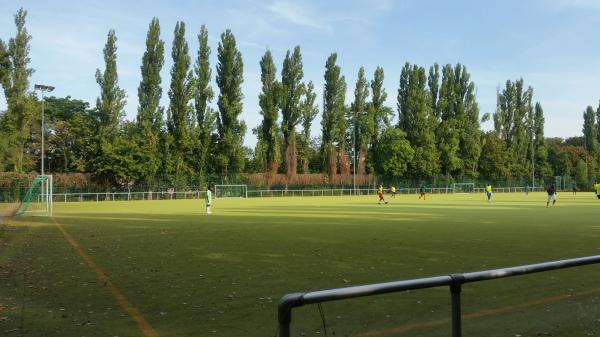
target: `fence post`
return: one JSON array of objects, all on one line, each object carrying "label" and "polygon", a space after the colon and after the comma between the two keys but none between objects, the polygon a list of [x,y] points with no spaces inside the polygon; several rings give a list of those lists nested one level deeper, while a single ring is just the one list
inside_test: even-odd
[{"label": "fence post", "polygon": [[461,337],[462,333],[461,310],[461,297],[462,283],[464,280],[464,276],[461,274],[454,274],[450,276],[453,282],[450,284],[451,298],[452,326],[452,337]]}]

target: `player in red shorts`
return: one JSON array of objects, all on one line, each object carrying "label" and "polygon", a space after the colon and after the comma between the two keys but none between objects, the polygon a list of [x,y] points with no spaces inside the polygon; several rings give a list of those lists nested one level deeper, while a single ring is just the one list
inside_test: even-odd
[{"label": "player in red shorts", "polygon": [[384,191],[383,186],[381,183],[378,189],[378,195],[379,199],[378,204],[381,204],[381,202],[385,202],[383,203],[387,204],[389,203],[384,199]]}]

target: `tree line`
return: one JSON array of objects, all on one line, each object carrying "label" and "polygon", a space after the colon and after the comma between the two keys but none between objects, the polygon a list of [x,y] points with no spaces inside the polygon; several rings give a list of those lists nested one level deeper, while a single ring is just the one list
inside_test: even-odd
[{"label": "tree line", "polygon": [[[165,47],[158,18],[149,23],[145,51],[141,60],[137,115],[133,121],[125,119],[126,94],[119,84],[117,66],[117,38],[115,30],[109,30],[103,53],[105,66],[94,73],[100,92],[94,106],[80,99],[47,97],[45,108],[48,124],[47,160],[51,171],[89,173],[99,182],[109,187],[138,182],[152,183],[159,176],[170,176],[174,183],[187,177],[232,176],[244,173],[261,172],[267,176],[322,173],[330,177],[350,175],[354,170],[359,175],[373,174],[419,180],[441,177],[460,179],[484,178],[494,180],[526,179],[534,170],[536,176],[576,176],[582,187],[597,176],[600,157],[600,105],[595,111],[590,105],[584,112],[583,136],[564,140],[544,137],[544,114],[542,105],[533,99],[533,89],[521,79],[508,81],[497,91],[497,107],[494,113],[480,114],[474,83],[466,66],[457,64],[423,66],[406,63],[399,76],[395,107],[386,106],[388,95],[384,86],[385,70],[379,66],[370,77],[362,66],[358,71],[353,100],[346,103],[348,87],[335,53],[330,54],[325,63],[322,105],[318,105],[314,82],[304,78],[301,46],[287,51],[279,72],[271,51],[266,50],[258,65],[261,71],[259,104],[262,122],[252,130],[258,140],[254,150],[243,146],[247,126],[240,116],[244,108],[242,90],[244,63],[233,34],[229,29],[222,33],[216,49],[217,63],[213,68],[209,61],[212,50],[208,43],[208,29],[203,25],[197,35],[199,48],[193,55],[188,48],[185,22],[177,22],[173,33],[168,106],[160,106],[164,85],[160,74],[165,62]],[[38,169],[40,154],[40,101],[30,89],[30,36],[25,26],[27,11],[20,9],[15,15],[16,34],[6,42],[0,39],[0,78],[8,108],[0,114],[0,171],[29,172]],[[313,121],[321,114],[321,135],[311,136]],[[492,119],[494,128],[483,132],[481,124]],[[211,84],[214,78],[218,93],[213,92]]]}]

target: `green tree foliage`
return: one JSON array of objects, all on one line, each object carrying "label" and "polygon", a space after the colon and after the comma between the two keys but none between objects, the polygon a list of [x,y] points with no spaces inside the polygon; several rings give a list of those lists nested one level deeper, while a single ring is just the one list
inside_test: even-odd
[{"label": "green tree foliage", "polygon": [[46,150],[47,165],[48,171],[55,172],[87,172],[88,164],[91,159],[90,155],[93,151],[92,145],[90,140],[94,138],[93,125],[93,119],[89,112],[89,103],[68,96],[64,98],[50,97],[45,98],[45,107],[47,135]]},{"label": "green tree foliage", "polygon": [[533,122],[534,138],[534,146],[535,174],[539,177],[550,176],[552,173],[548,160],[548,151],[544,135],[544,125],[545,121],[543,109],[540,103],[536,102],[534,110]]},{"label": "green tree foliage", "polygon": [[146,41],[146,49],[142,58],[141,74],[142,78],[138,88],[138,98],[139,104],[137,118],[137,137],[145,165],[145,169],[143,173],[144,178],[147,182],[151,182],[158,172],[161,166],[161,144],[163,128],[163,115],[164,109],[160,105],[160,100],[162,96],[161,79],[160,73],[164,64],[164,42],[160,38],[160,24],[158,18],[153,18],[149,26]]},{"label": "green tree foliage", "polygon": [[221,35],[221,40],[218,46],[218,60],[216,81],[220,91],[218,101],[219,115],[217,120],[219,139],[216,160],[217,172],[221,174],[232,174],[244,172],[244,152],[242,144],[244,135],[246,130],[246,124],[238,119],[243,109],[242,103],[243,95],[241,91],[241,85],[243,81],[243,64],[241,52],[237,49],[235,37],[229,29]]},{"label": "green tree foliage", "polygon": [[196,122],[193,113],[193,108],[191,102],[194,96],[194,83],[188,44],[185,38],[185,22],[177,22],[174,33],[174,38],[172,48],[172,56],[173,64],[171,70],[171,81],[169,93],[170,102],[168,111],[167,126],[172,142],[170,149],[174,157],[172,167],[176,176],[192,173],[193,164],[191,162],[194,146],[193,131]]},{"label": "green tree foliage", "polygon": [[494,180],[506,180],[512,177],[510,166],[511,157],[505,142],[501,140],[494,130],[484,134],[482,138],[482,149],[480,159],[479,157],[480,162],[478,166],[480,175],[486,178]]},{"label": "green tree foliage", "polygon": [[282,114],[282,121],[281,128],[284,140],[286,172],[289,176],[297,174],[297,166],[298,160],[297,155],[296,132],[296,127],[301,120],[302,108],[301,99],[305,89],[302,80],[304,75],[303,70],[302,57],[299,46],[296,46],[292,54],[288,49],[284,61],[281,76],[281,96],[280,103]]},{"label": "green tree foliage", "polygon": [[[322,134],[322,141],[321,154],[323,163],[327,173],[331,176],[337,174],[337,158],[339,152],[342,159],[345,155],[344,149],[347,126],[345,100],[346,85],[344,76],[342,76],[340,67],[336,64],[337,58],[337,53],[332,53],[328,58],[326,63],[324,76],[325,82],[323,97]],[[341,167],[344,164],[340,163]]]},{"label": "green tree foliage", "polygon": [[382,134],[379,140],[379,143],[376,148],[377,154],[376,171],[387,176],[393,177],[402,176],[406,173],[410,166],[411,161],[413,160],[414,152],[404,132],[397,128],[392,127],[385,130]]},{"label": "green tree foliage", "polygon": [[0,78],[7,103],[7,110],[0,121],[0,131],[6,144],[2,156],[7,160],[2,162],[11,170],[18,173],[22,173],[31,169],[35,161],[28,150],[32,145],[32,138],[34,133],[38,133],[37,127],[38,106],[32,96],[28,93],[29,87],[29,80],[34,71],[29,65],[30,61],[29,57],[31,36],[25,27],[27,12],[21,7],[14,16],[14,21],[16,28],[16,36],[10,39],[7,45],[0,39]]},{"label": "green tree foliage", "polygon": [[588,106],[583,114],[583,125],[584,145],[587,150],[592,154],[596,154],[598,150],[598,124],[596,124],[596,113],[592,106]]},{"label": "green tree foliage", "polygon": [[530,160],[527,155],[530,147],[531,137],[526,136],[528,133],[527,128],[533,123],[528,119],[531,117],[533,88],[529,87],[524,90],[524,81],[521,79],[514,82],[508,80],[504,89],[498,92],[497,99],[497,110],[494,114],[494,127],[496,131],[505,142],[510,151],[513,156],[512,171],[517,176],[525,176],[529,170]]},{"label": "green tree foliage", "polygon": [[196,79],[194,97],[198,131],[197,136],[198,145],[197,150],[196,166],[198,173],[202,176],[209,172],[211,167],[208,162],[211,151],[215,146],[214,138],[214,133],[216,126],[216,113],[209,105],[213,98],[214,94],[210,86],[211,74],[211,70],[209,61],[210,53],[210,48],[208,45],[208,31],[203,24],[198,36],[199,46],[198,56],[194,70]]},{"label": "green tree foliage", "polygon": [[368,83],[365,77],[364,66],[359,69],[354,92],[354,100],[351,104],[350,109],[350,134],[349,138],[354,142],[354,147],[351,152],[358,164],[357,171],[358,174],[365,174],[366,157],[369,145],[374,132],[374,118],[368,112],[368,104],[367,99],[369,95],[369,90]]},{"label": "green tree foliage", "polygon": [[383,133],[390,126],[393,115],[393,111],[390,107],[384,106],[387,96],[384,86],[384,71],[382,67],[377,67],[374,73],[374,76],[370,83],[372,98],[370,104],[367,104],[367,114],[363,124],[363,129],[365,133],[364,137],[370,136],[370,154],[367,152],[361,156],[361,160],[364,157],[367,162],[368,167],[368,171],[372,172],[374,169],[374,164],[377,159],[376,156],[377,152],[375,149],[379,140],[379,135]]},{"label": "green tree foliage", "polygon": [[132,145],[121,136],[121,124],[124,113],[123,109],[125,105],[125,92],[118,86],[117,63],[117,38],[114,31],[110,29],[104,51],[105,70],[96,69],[96,80],[100,88],[100,95],[97,100],[94,114],[97,122],[94,155],[91,164],[91,170],[100,181],[104,183],[107,188],[112,185],[122,185],[127,178],[124,172],[128,170],[124,165],[133,163],[130,156]]},{"label": "green tree foliage", "polygon": [[411,66],[407,63],[402,70],[397,100],[398,113],[400,117],[399,122],[399,128],[405,132],[410,143],[415,152],[414,158],[410,165],[410,171],[417,178],[430,177],[436,174],[439,170],[438,161],[438,154],[436,149],[434,128],[435,126],[435,117],[432,113],[429,96],[427,89],[427,81],[425,69],[416,65]]},{"label": "green tree foliage", "polygon": [[280,85],[276,79],[276,68],[271,53],[268,49],[260,61],[261,73],[262,91],[259,97],[260,112],[263,118],[258,134],[261,144],[262,158],[264,159],[263,168],[264,172],[272,174],[277,173],[278,164],[280,151],[279,146],[278,109],[280,94]]},{"label": "green tree foliage", "polygon": [[588,179],[588,168],[585,161],[583,159],[579,159],[575,168],[574,177],[578,187],[581,190],[585,190],[589,189],[590,183]]},{"label": "green tree foliage", "polygon": [[310,173],[309,166],[310,161],[314,154],[311,150],[311,127],[314,120],[318,114],[318,108],[316,104],[316,94],[314,91],[314,85],[311,80],[305,87],[301,104],[301,122],[303,129],[299,149],[299,159],[303,173]]}]

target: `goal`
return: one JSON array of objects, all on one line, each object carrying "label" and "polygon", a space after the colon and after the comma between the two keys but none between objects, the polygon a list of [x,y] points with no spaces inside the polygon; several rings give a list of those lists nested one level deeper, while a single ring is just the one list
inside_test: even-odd
[{"label": "goal", "polygon": [[456,193],[473,193],[474,191],[474,183],[454,183],[453,186],[453,192]]},{"label": "goal", "polygon": [[247,198],[247,185],[215,185],[214,188],[215,198],[223,198],[232,197]]},{"label": "goal", "polygon": [[53,190],[53,180],[52,175],[38,175],[31,183],[14,216],[30,215],[43,216],[52,216],[53,204],[52,200]]}]

